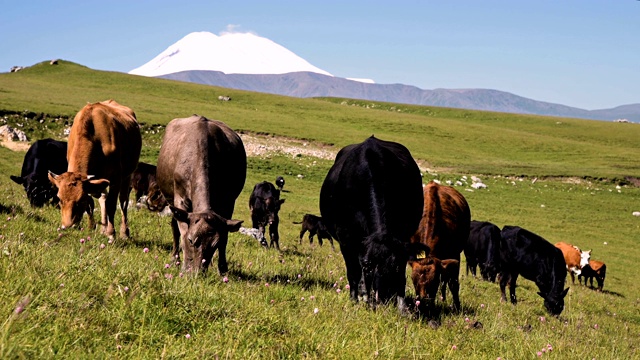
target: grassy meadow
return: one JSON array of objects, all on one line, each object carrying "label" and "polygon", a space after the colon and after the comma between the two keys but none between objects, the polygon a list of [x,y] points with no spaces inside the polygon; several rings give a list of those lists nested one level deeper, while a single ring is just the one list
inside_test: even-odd
[{"label": "grassy meadow", "polygon": [[[607,263],[607,277],[602,294],[570,281],[565,310],[559,318],[547,316],[533,281],[518,279],[518,306],[500,302],[499,286],[460,273],[462,312],[450,311],[450,295],[435,320],[401,317],[392,305],[373,309],[349,300],[344,262],[338,246],[298,243],[299,225],[291,224],[307,213],[318,214],[318,194],[332,160],[276,152],[249,158],[245,188],[236,203],[235,217],[250,225],[248,198],[254,183],[284,175],[286,182],[280,224],[281,252],[263,249],[254,238],[238,233],[231,234],[227,251],[229,266],[228,282],[223,282],[214,265],[206,276],[185,276],[172,260],[170,219],[145,210],[130,210],[131,239],[111,242],[92,229],[59,230],[59,211],[53,208],[31,209],[22,188],[9,179],[10,174],[19,174],[24,153],[0,146],[0,358],[160,358],[164,359],[217,358],[250,359],[275,358],[405,359],[424,358],[449,359],[631,359],[640,357],[640,287],[633,277],[640,257],[640,218],[631,215],[640,209],[640,189],[633,184],[640,175],[640,125],[405,105],[346,99],[298,99],[92,70],[63,60],[57,67],[41,63],[17,73],[0,74],[0,119],[26,132],[31,140],[46,137],[62,139],[75,114],[86,103],[112,98],[134,109],[143,127],[143,161],[155,163],[164,127],[171,119],[195,113],[227,122],[235,130],[281,141],[283,137],[306,141],[311,146],[336,151],[345,145],[362,141],[371,135],[405,144],[424,170],[424,180],[452,181],[470,204],[473,219],[525,227],[552,242],[565,241],[593,251],[592,258]],[[475,191],[463,177],[479,176],[488,187]],[[232,96],[231,102],[217,101],[218,94]],[[408,277],[407,297],[415,296]]]}]

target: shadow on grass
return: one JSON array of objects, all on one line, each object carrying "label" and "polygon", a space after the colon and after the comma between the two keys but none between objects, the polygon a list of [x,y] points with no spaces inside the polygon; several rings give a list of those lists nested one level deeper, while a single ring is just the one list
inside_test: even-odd
[{"label": "shadow on grass", "polygon": [[227,276],[239,279],[243,281],[258,283],[266,282],[272,284],[278,283],[287,286],[296,286],[305,289],[309,289],[315,287],[319,287],[326,290],[330,290],[333,289],[333,282],[318,279],[311,277],[307,277],[299,278],[295,276],[287,274],[278,274],[267,276],[261,276],[251,273],[250,273],[238,268],[237,264],[230,264],[230,269]]},{"label": "shadow on grass", "polygon": [[0,213],[7,214],[15,215],[17,213],[22,213],[23,211],[21,207],[16,205],[7,206],[3,204],[0,204]]}]

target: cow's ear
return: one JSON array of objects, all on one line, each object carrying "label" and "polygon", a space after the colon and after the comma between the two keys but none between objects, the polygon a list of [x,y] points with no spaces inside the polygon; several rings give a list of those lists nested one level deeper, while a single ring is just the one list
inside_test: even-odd
[{"label": "cow's ear", "polygon": [[82,182],[83,186],[83,188],[87,193],[92,194],[99,194],[105,192],[106,188],[108,187],[110,183],[109,180],[105,179],[101,179],[93,180],[87,179]]},{"label": "cow's ear", "polygon": [[569,288],[567,288],[562,292],[561,297],[564,298],[566,296],[569,290]]},{"label": "cow's ear", "polygon": [[58,187],[59,187],[57,183],[59,175],[57,175],[54,173],[50,171],[48,171],[48,177],[51,183]]},{"label": "cow's ear", "polygon": [[12,175],[10,175],[11,180],[12,180],[16,183],[20,185],[22,185],[24,183],[24,179],[21,177],[16,176]]},{"label": "cow's ear", "polygon": [[430,251],[429,247],[421,243],[411,243],[404,245],[408,255],[408,259],[413,261],[425,258],[429,256]]},{"label": "cow's ear", "polygon": [[176,207],[169,205],[170,208],[175,219],[180,222],[188,223],[188,212],[185,211]]},{"label": "cow's ear", "polygon": [[235,232],[239,231],[240,227],[243,222],[242,220],[226,220],[226,222],[227,228],[229,232]]}]

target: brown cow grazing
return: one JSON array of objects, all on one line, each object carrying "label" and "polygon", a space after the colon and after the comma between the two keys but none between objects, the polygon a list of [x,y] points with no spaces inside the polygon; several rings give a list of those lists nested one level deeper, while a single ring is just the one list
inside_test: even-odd
[{"label": "brown cow grazing", "polygon": [[[439,185],[435,182],[431,182],[424,187],[424,206],[422,218],[418,229],[411,241],[415,243],[420,243],[429,247],[430,251],[424,258],[408,262],[412,268],[412,277],[416,293],[419,297],[427,296],[428,303],[432,304],[435,297],[438,285],[442,280],[441,291],[444,302],[446,298],[446,285],[451,290],[455,309],[460,310],[458,274],[459,270],[460,254],[463,250],[469,236],[471,217],[469,206],[462,194],[452,187]],[[437,261],[431,258],[440,259]],[[437,276],[440,273],[445,275]]]},{"label": "brown cow grazing", "polygon": [[602,291],[606,275],[606,264],[600,261],[594,260],[590,260],[588,265],[584,266],[581,273],[578,277],[579,283],[581,283],[581,278],[584,277],[584,285],[587,286],[587,280],[590,280],[590,287],[593,288],[593,278],[596,278],[598,285],[598,291]]},{"label": "brown cow grazing", "polygon": [[178,259],[181,246],[184,255],[183,270],[199,270],[206,271],[216,250],[218,250],[218,271],[224,275],[228,270],[226,251],[229,232],[239,231],[242,221],[231,220],[236,200],[245,183],[247,166],[245,149],[239,136],[223,122],[209,119],[196,115],[186,118],[174,119],[167,125],[158,159],[157,174],[157,182],[173,213],[171,224],[173,233],[173,255]]},{"label": "brown cow grazing", "polygon": [[[141,136],[138,123],[134,111],[112,100],[108,100],[97,103],[88,104],[79,111],[75,118],[69,135],[67,155],[68,165],[67,172],[59,175],[49,172],[49,179],[57,187],[60,200],[62,227],[66,228],[78,223],[81,219],[84,211],[92,208],[93,202],[89,195],[100,198],[102,232],[113,240],[115,232],[114,225],[116,206],[119,198],[122,220],[119,236],[126,238],[130,235],[127,220],[127,210],[131,175],[137,166],[141,149]],[[108,195],[103,194],[108,186]],[[92,211],[90,211],[90,222],[92,222]]]},{"label": "brown cow grazing", "polygon": [[567,270],[571,277],[573,284],[575,284],[575,275],[580,276],[581,270],[584,266],[588,265],[590,257],[591,250],[587,251],[582,251],[576,246],[562,242],[559,242],[554,245],[562,251],[565,261]]}]

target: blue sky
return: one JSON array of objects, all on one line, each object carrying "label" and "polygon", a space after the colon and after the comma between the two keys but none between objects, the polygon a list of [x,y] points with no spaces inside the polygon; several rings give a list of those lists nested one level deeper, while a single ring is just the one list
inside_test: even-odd
[{"label": "blue sky", "polygon": [[418,1],[188,1],[64,1],[0,0],[0,71],[5,72],[15,65],[27,66],[54,58],[69,60],[94,69],[127,72],[147,62],[190,32],[207,31],[217,34],[227,30],[230,25],[238,32],[252,32],[280,44],[316,66],[340,77],[370,78],[382,84],[401,83],[425,89],[446,88],[485,88],[506,91],[529,98],[588,109],[599,109],[640,102],[640,1],[630,0],[500,1],[496,0]]}]

